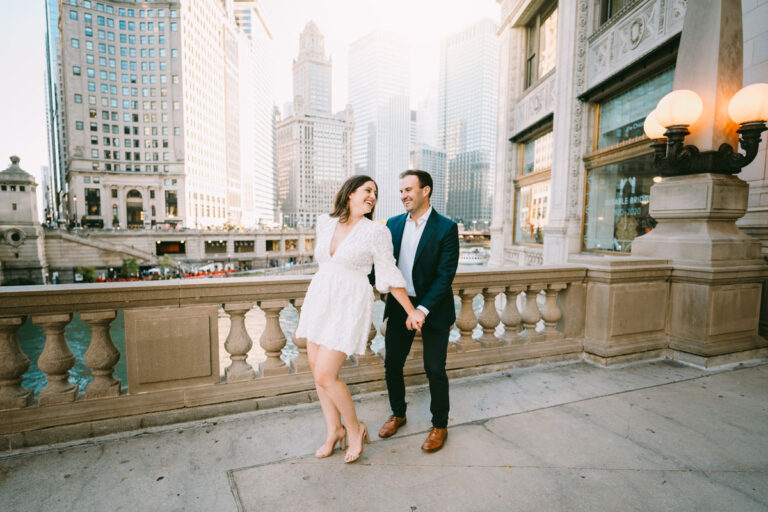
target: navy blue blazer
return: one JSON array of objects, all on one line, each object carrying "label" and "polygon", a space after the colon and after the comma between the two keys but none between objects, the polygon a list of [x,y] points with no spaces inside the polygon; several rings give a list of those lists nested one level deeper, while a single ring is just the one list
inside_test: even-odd
[{"label": "navy blue blazer", "polygon": [[[451,287],[457,268],[459,255],[458,225],[450,219],[439,214],[433,209],[425,226],[416,251],[412,274],[416,297],[415,306],[422,305],[430,311],[425,320],[425,326],[437,329],[449,328],[456,320],[453,292]],[[395,260],[399,260],[399,256],[404,229],[408,213],[389,218],[386,224],[392,235]],[[384,314],[385,319],[389,316],[390,307],[401,307],[394,297],[390,294],[387,299]]]}]

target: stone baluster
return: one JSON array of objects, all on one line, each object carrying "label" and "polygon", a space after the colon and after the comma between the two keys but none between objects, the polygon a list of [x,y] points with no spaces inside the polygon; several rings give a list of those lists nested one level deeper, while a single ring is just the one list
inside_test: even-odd
[{"label": "stone baluster", "polygon": [[359,366],[363,365],[376,364],[381,362],[379,357],[371,348],[372,341],[375,339],[377,332],[375,325],[371,321],[366,347],[365,354],[361,355],[355,355],[354,357],[355,363]]},{"label": "stone baluster", "polygon": [[[291,365],[296,373],[307,372],[311,370],[308,359],[307,352],[307,338],[300,337],[296,337],[295,332],[292,339],[298,350],[298,356],[292,360]],[[291,302],[298,312],[297,321],[297,326],[301,313],[301,309],[303,305],[304,298],[299,298],[295,299],[292,299]]]},{"label": "stone baluster", "polygon": [[546,284],[533,284],[526,287],[525,292],[525,303],[521,317],[524,329],[519,335],[527,341],[539,340],[542,337],[536,331],[536,325],[541,318],[541,314],[537,304],[537,297],[541,290],[545,288]]},{"label": "stone baluster", "polygon": [[473,310],[472,304],[474,297],[482,290],[474,289],[467,289],[465,290],[459,290],[459,295],[461,302],[461,307],[456,320],[456,325],[460,331],[460,336],[457,342],[460,349],[465,352],[480,349],[481,345],[472,337],[473,329],[477,326],[478,322]]},{"label": "stone baluster", "polygon": [[504,325],[504,333],[502,336],[506,343],[510,343],[520,340],[518,333],[522,330],[521,321],[521,317],[517,305],[517,299],[519,295],[525,288],[524,286],[509,286],[505,292],[506,298],[506,303],[501,320]]},{"label": "stone baluster", "polygon": [[80,314],[80,319],[89,324],[91,328],[91,339],[87,350],[84,355],[84,363],[91,368],[94,379],[86,386],[86,399],[102,398],[120,396],[122,387],[120,380],[114,378],[114,368],[121,356],[111,337],[110,330],[110,325],[117,315],[117,311],[108,311],[86,312]]},{"label": "stone baluster", "polygon": [[18,332],[24,322],[25,317],[14,317],[0,318],[0,409],[26,408],[32,402],[33,391],[21,386],[23,376],[30,366],[30,360],[20,348],[18,340]]},{"label": "stone baluster", "polygon": [[284,300],[266,300],[258,303],[259,307],[264,311],[266,318],[266,323],[265,328],[260,338],[260,344],[267,356],[266,360],[260,363],[259,369],[262,376],[269,376],[280,375],[290,373],[290,369],[280,358],[282,350],[286,343],[286,338],[279,323],[279,314],[289,303]]},{"label": "stone baluster", "polygon": [[546,296],[544,305],[541,309],[541,315],[545,323],[544,336],[548,339],[561,339],[565,336],[560,332],[556,328],[558,322],[562,316],[562,312],[557,303],[557,297],[560,291],[568,287],[566,283],[554,283],[548,285],[545,292]]},{"label": "stone baluster", "polygon": [[32,317],[32,322],[43,327],[45,334],[45,346],[38,360],[38,367],[46,374],[47,384],[40,393],[38,401],[39,405],[45,405],[71,402],[75,401],[78,390],[77,386],[69,381],[69,370],[75,365],[75,357],[66,342],[64,335],[65,326],[72,320],[72,313],[62,314],[37,315]]},{"label": "stone baluster", "polygon": [[252,339],[249,335],[245,326],[245,316],[252,308],[252,302],[238,303],[224,304],[224,311],[230,316],[230,330],[224,345],[225,350],[230,354],[231,363],[225,370],[226,383],[242,382],[255,379],[255,372],[253,368],[247,361],[248,354],[253,345]]},{"label": "stone baluster", "polygon": [[498,295],[504,291],[504,288],[485,288],[482,293],[484,300],[484,305],[479,318],[479,322],[483,329],[483,333],[478,341],[482,346],[487,348],[500,346],[504,344],[502,340],[497,337],[495,333],[496,329],[500,322],[500,317],[495,305],[495,300]]}]

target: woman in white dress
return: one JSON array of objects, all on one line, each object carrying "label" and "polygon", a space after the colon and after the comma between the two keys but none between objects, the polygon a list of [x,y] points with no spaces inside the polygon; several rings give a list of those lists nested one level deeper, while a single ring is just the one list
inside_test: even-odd
[{"label": "woman in white dress", "polygon": [[[329,215],[322,215],[317,218],[315,258],[320,265],[308,288],[295,336],[307,338],[307,352],[327,427],[327,439],[314,455],[319,458],[331,456],[338,441],[343,450],[348,439],[349,445],[344,461],[349,463],[358,460],[363,450],[363,442],[370,442],[365,424],[358,420],[350,392],[339,376],[340,369],[349,355],[365,353],[371,323],[374,298],[368,278],[372,265],[376,266],[376,288],[383,293],[389,291],[409,314],[415,310],[405,290],[405,281],[395,263],[391,235],[387,227],[372,220],[378,193],[377,185],[370,177],[357,175],[348,179],[336,194],[333,212]],[[342,416],[346,429],[341,423]]]}]

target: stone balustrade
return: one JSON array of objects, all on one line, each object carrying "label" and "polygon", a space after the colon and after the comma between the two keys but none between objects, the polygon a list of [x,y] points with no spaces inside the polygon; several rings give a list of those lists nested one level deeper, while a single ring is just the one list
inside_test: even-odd
[{"label": "stone balustrade", "polygon": [[[293,338],[299,354],[287,364],[281,354],[288,340],[279,320],[281,311],[292,306],[300,313],[310,276],[286,276],[100,284],[0,288],[0,440],[5,449],[49,442],[54,432],[59,440],[249,410],[269,405],[315,400],[314,386],[306,354],[307,339]],[[462,376],[519,365],[583,359],[588,271],[587,266],[539,267],[481,270],[457,273],[453,286],[458,313],[447,362],[450,376]],[[28,319],[45,330],[45,345],[37,363],[49,381],[36,398],[20,384],[31,363],[19,348],[18,329]],[[354,357],[342,370],[343,378],[357,391],[385,389],[383,359],[370,348],[378,330],[372,324],[366,354]],[[91,339],[83,361],[94,376],[82,393],[67,377],[76,360],[66,341],[65,328],[77,313],[91,328]],[[414,383],[424,379],[421,358],[423,347],[418,332],[405,372]],[[231,319],[224,345],[229,361],[219,369],[218,335],[214,326],[218,310]],[[126,353],[119,353],[108,330],[119,309],[125,311]],[[260,333],[246,331],[244,316],[256,307],[264,312],[266,324]],[[267,357],[254,368],[246,361],[257,342]],[[113,371],[120,358],[127,360],[127,383],[116,378]],[[386,296],[375,293],[377,301]]]}]

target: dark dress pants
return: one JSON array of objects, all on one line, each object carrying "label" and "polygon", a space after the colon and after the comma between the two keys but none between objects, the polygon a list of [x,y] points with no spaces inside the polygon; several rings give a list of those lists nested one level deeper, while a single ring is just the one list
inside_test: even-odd
[{"label": "dark dress pants", "polygon": [[[385,338],[385,372],[390,404],[393,415],[404,418],[406,414],[405,388],[403,368],[412,344],[415,332],[407,329],[405,323],[407,316],[399,304],[391,304]],[[425,325],[422,329],[424,368],[428,379],[431,399],[430,409],[432,414],[432,423],[434,427],[447,428],[449,408],[449,388],[447,375],[445,370],[448,340],[450,329],[431,329]]]}]

